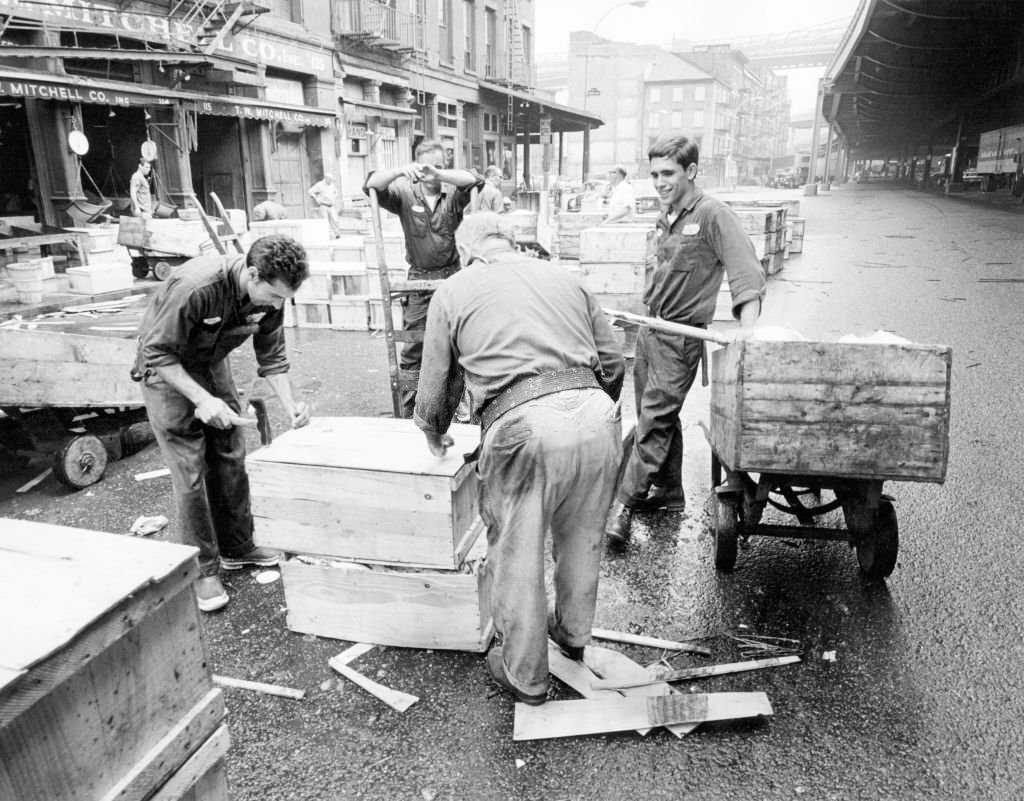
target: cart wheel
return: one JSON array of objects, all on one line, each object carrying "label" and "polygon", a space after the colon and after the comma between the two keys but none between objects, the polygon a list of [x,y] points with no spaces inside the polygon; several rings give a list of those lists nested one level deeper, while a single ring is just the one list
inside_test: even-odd
[{"label": "cart wheel", "polygon": [[106,450],[100,439],[92,435],[78,435],[68,440],[54,456],[54,475],[66,486],[74,490],[85,488],[99,481],[104,473],[108,458]]},{"label": "cart wheel", "polygon": [[165,260],[156,260],[152,266],[152,271],[155,278],[160,281],[164,281],[170,275],[173,265]]},{"label": "cart wheel", "polygon": [[884,578],[889,576],[895,568],[899,544],[897,519],[894,507],[891,502],[883,498],[879,504],[875,529],[872,535],[861,540],[856,546],[857,559],[862,572],[870,578]]},{"label": "cart wheel", "polygon": [[735,566],[737,556],[739,525],[739,516],[736,499],[729,496],[721,496],[716,494],[713,507],[713,520],[715,537],[714,546],[714,557],[716,569],[726,572],[731,572]]},{"label": "cart wheel", "polygon": [[135,278],[142,279],[146,278],[150,271],[148,258],[136,256],[131,258],[131,267],[132,273]]}]

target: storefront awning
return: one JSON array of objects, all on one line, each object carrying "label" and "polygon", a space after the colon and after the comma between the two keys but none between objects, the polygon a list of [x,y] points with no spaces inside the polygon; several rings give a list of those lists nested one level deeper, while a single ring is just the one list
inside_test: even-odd
[{"label": "storefront awning", "polygon": [[12,70],[0,70],[0,96],[126,107],[135,106],[171,105],[174,101],[174,93],[165,88],[157,87],[132,86],[130,90],[125,89],[125,83],[99,80],[76,76],[62,76],[58,78],[42,73]]},{"label": "storefront awning", "polygon": [[408,107],[390,105],[361,100],[356,100],[343,97],[338,99],[347,112],[351,110],[364,111],[369,116],[378,116],[396,118],[411,118],[417,116],[417,111]]},{"label": "storefront awning", "polygon": [[73,59],[142,61],[160,63],[168,65],[183,64],[208,65],[226,70],[241,69],[253,70],[253,64],[244,60],[195,52],[168,50],[70,47],[24,46],[5,46],[0,54],[4,58],[45,58],[56,57]]},{"label": "storefront awning", "polygon": [[276,103],[241,97],[227,96],[212,96],[189,93],[179,93],[178,96],[185,100],[186,108],[199,114],[297,124],[324,128],[333,126],[336,116],[332,111],[310,107]]},{"label": "storefront awning", "polygon": [[510,94],[515,100],[529,133],[540,133],[542,115],[550,118],[550,128],[552,132],[559,133],[577,132],[600,127],[605,124],[603,120],[585,111],[555,103],[547,99],[520,89],[514,89],[486,81],[478,81],[483,96],[493,100],[507,101]]}]

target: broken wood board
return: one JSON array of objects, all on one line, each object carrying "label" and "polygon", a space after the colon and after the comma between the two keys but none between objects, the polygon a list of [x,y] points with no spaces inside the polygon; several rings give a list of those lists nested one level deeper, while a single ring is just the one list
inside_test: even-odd
[{"label": "broken wood board", "polygon": [[731,470],[881,480],[944,481],[947,466],[950,413],[951,348],[935,345],[785,341],[749,341],[733,343],[712,353],[711,422],[711,447]]},{"label": "broken wood board", "polygon": [[711,652],[706,648],[693,643],[676,641],[625,632],[614,631],[601,628],[592,628],[592,636],[597,639],[667,650],[683,651],[709,657]]},{"label": "broken wood board", "polygon": [[250,690],[256,692],[299,700],[305,698],[305,691],[273,684],[240,679],[213,674],[213,683],[218,686]]},{"label": "broken wood board", "polygon": [[311,554],[361,562],[457,570],[476,536],[471,530],[477,518],[478,482],[473,464],[466,462],[464,455],[475,451],[479,442],[479,427],[455,424],[449,432],[457,441],[445,458],[431,456],[422,434],[411,420],[348,417],[340,418],[314,418],[308,426],[286,432],[245,459],[252,495],[256,544],[292,553]]},{"label": "broken wood board", "polygon": [[358,658],[376,647],[373,643],[357,643],[336,655],[333,659],[339,663],[349,665]]},{"label": "broken wood board", "polygon": [[[649,670],[620,652],[599,646],[587,646],[584,651],[584,662],[594,674],[605,679],[624,679],[645,677],[650,675]],[[645,697],[669,694],[676,691],[666,683],[658,683],[621,690],[622,694],[629,697]],[[699,723],[668,724],[667,729],[680,739],[690,733],[700,725]]]},{"label": "broken wood board", "polygon": [[616,678],[597,679],[592,685],[594,689],[617,690],[640,687],[661,682],[670,682],[746,672],[797,663],[801,661],[799,656],[791,655],[763,659],[671,670],[652,670],[647,678],[638,677],[634,679]]},{"label": "broken wood board", "polygon": [[135,361],[137,346],[133,338],[83,334],[43,330],[0,329],[0,406],[31,407],[47,406],[64,407],[137,407],[143,405],[140,384],[132,380],[130,373]]},{"label": "broken wood board", "polygon": [[675,694],[647,697],[630,697],[546,702],[538,707],[516,702],[513,738],[517,741],[587,735],[682,723],[695,723],[772,715],[772,706],[764,692],[745,693]]},{"label": "broken wood board", "polygon": [[419,701],[418,697],[392,689],[380,684],[357,672],[337,657],[330,659],[328,664],[336,671],[398,712],[403,712]]}]

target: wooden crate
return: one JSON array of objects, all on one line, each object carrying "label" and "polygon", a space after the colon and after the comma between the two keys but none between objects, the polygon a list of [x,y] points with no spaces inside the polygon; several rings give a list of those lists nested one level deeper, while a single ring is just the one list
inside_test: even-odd
[{"label": "wooden crate", "polygon": [[588,262],[581,259],[579,263],[579,270],[578,277],[586,288],[593,293],[642,293],[644,287],[645,273],[645,265],[642,261],[627,263],[599,262]]},{"label": "wooden crate", "polygon": [[331,243],[331,260],[335,262],[357,263],[365,263],[364,237],[359,235],[347,234],[334,239]]},{"label": "wooden crate", "polygon": [[294,300],[290,299],[286,299],[283,305],[283,326],[289,328],[293,328],[297,326]]},{"label": "wooden crate", "polygon": [[330,303],[330,327],[335,330],[354,331],[367,331],[369,320],[368,296],[354,296],[350,295],[333,298]]},{"label": "wooden crate", "polygon": [[556,232],[560,258],[567,259],[578,259],[580,255],[580,234],[582,230],[599,225],[607,215],[602,212],[578,212],[574,213],[564,212],[558,215],[556,219]]},{"label": "wooden crate", "polygon": [[617,224],[588,227],[580,232],[579,247],[579,258],[581,262],[643,262],[648,251],[648,238],[653,231],[653,225]]},{"label": "wooden crate", "polygon": [[[375,266],[370,266],[367,271],[367,280],[370,298],[380,299],[382,296],[379,269]],[[393,286],[396,281],[403,281],[407,280],[408,272],[406,268],[388,268],[388,279]]]},{"label": "wooden crate", "polygon": [[726,465],[737,470],[804,475],[943,482],[947,468],[950,395],[951,349],[943,346],[858,343],[748,341],[717,350],[712,354],[711,445]]},{"label": "wooden crate", "polygon": [[[286,625],[293,631],[357,642],[366,642],[390,646],[483,652],[494,635],[490,612],[490,575],[481,559],[473,557],[458,571],[396,569],[335,560],[312,560],[297,556],[282,563],[281,569],[287,612]],[[476,549],[486,545],[478,517]]]},{"label": "wooden crate", "polygon": [[[384,234],[384,252],[385,262],[390,269],[397,269],[408,270],[408,263],[406,257],[406,246],[403,234]],[[379,267],[376,240],[375,236],[367,236],[364,240],[365,262],[368,267],[375,270]]]},{"label": "wooden crate", "polygon": [[296,302],[323,301],[331,300],[332,295],[331,262],[310,262],[308,276],[294,296]]},{"label": "wooden crate", "polygon": [[212,684],[193,586],[199,571],[193,547],[5,518],[0,524],[0,607],[0,703],[0,797],[25,801],[82,801],[100,798],[226,800],[221,761],[229,746],[222,693]]},{"label": "wooden crate", "polygon": [[477,514],[478,482],[473,463],[466,464],[462,454],[474,452],[479,441],[479,427],[454,424],[450,431],[457,443],[442,460],[430,455],[422,432],[408,419],[344,417],[340,418],[314,418],[308,426],[286,432],[268,446],[253,452],[246,461],[251,486],[256,543],[293,553],[325,555],[349,560],[453,570],[459,567],[471,543],[465,538]]},{"label": "wooden crate", "polygon": [[775,216],[772,210],[765,209],[738,207],[732,207],[740,221],[744,231],[754,237],[772,232],[775,220]]},{"label": "wooden crate", "polygon": [[[365,265],[360,262],[334,263],[331,270],[331,293],[334,298],[345,296],[368,296],[370,292],[370,275]],[[372,278],[377,279],[376,273]]]},{"label": "wooden crate", "polygon": [[294,306],[297,328],[331,328],[330,313],[330,307],[328,301],[296,301]]},{"label": "wooden crate", "polygon": [[[369,329],[373,331],[379,331],[384,330],[383,303],[383,299],[371,297],[369,301]],[[397,299],[391,302],[392,318],[392,324],[396,330],[402,329],[404,323],[403,310],[401,304]],[[373,282],[373,278],[371,278],[371,287]]]}]

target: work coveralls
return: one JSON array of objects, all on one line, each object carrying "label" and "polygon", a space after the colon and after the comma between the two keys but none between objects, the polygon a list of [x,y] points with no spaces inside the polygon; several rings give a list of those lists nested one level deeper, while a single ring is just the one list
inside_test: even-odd
[{"label": "work coveralls", "polygon": [[205,425],[194,416],[195,405],[160,377],[155,368],[179,363],[206,390],[223,401],[236,413],[241,415],[241,404],[231,373],[228,354],[252,336],[260,376],[287,372],[282,309],[253,305],[240,289],[240,274],[245,268],[244,257],[202,256],[182,264],[151,298],[140,327],[137,369],[142,376],[143,392],[148,418],[170,473],[184,542],[198,547],[201,576],[216,575],[219,556],[236,557],[253,549],[253,529],[248,478],[244,468],[245,446],[243,429],[235,426],[223,430]]},{"label": "work coveralls", "polygon": [[595,300],[566,272],[510,251],[490,264],[475,263],[444,283],[434,295],[427,323],[415,421],[426,432],[444,434],[461,395],[463,371],[474,414],[480,414],[505,391],[528,377],[576,368],[599,384],[599,388],[577,388],[551,393],[518,405],[499,417],[483,435],[477,469],[481,484],[480,510],[489,534],[487,568],[492,576],[491,609],[496,630],[503,635],[504,668],[511,683],[525,694],[541,694],[547,689],[547,599],[545,589],[545,534],[551,529],[555,595],[551,633],[560,644],[580,647],[589,641],[596,601],[603,521],[610,502],[621,452],[621,425],[616,400],[624,377],[624,360],[610,327]]},{"label": "work coveralls", "polygon": [[[483,182],[460,188],[442,183],[442,191],[432,212],[423,194],[422,186],[401,176],[382,190],[378,190],[379,206],[399,216],[405,239],[409,280],[444,280],[459,270],[460,262],[455,242],[455,231],[461,223],[466,209],[472,197],[472,188],[481,186]],[[403,298],[403,327],[405,331],[424,330],[431,298],[430,293],[414,293]],[[423,347],[422,342],[407,342],[403,347],[400,360],[400,369],[404,371],[419,371]],[[405,391],[402,398],[402,417],[412,417],[417,392]],[[369,193],[368,189],[364,184],[364,192]]]},{"label": "work coveralls", "polygon": [[[745,302],[764,298],[765,280],[763,269],[736,213],[724,203],[699,191],[674,219],[663,213],[656,224],[655,267],[647,282],[644,297],[650,316],[698,327],[706,327],[713,319],[717,296],[724,275],[728,277],[734,317]],[[627,506],[635,506],[646,497],[651,485],[670,488],[681,487],[683,446],[680,411],[696,375],[703,351],[703,340],[641,328],[635,351],[634,380],[637,414],[635,440],[616,498]]]}]

